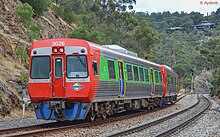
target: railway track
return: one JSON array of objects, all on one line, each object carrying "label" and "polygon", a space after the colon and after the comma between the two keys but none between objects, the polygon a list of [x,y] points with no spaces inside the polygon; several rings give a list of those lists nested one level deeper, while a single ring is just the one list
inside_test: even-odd
[{"label": "railway track", "polygon": [[[42,136],[48,133],[49,133],[71,129],[78,128],[95,126],[98,125],[103,124],[103,120],[98,120],[93,122],[79,121],[74,121],[74,125],[73,122],[66,121],[68,122],[56,122],[45,124],[31,126],[25,127],[14,128],[2,130],[0,130],[0,136],[14,137],[17,136],[15,137],[23,136],[21,137],[28,136]],[[149,110],[135,111],[135,113],[131,112],[130,113],[132,114],[127,114],[123,113],[109,118],[105,120],[104,119],[104,123],[108,123],[126,119],[134,117],[139,116],[153,112],[160,110],[161,108],[155,108],[157,109]],[[177,102],[186,96],[187,95],[180,95],[179,94],[178,99],[175,103]],[[170,106],[171,105],[168,105],[164,107],[163,108],[166,108]]]},{"label": "railway track", "polygon": [[[198,94],[198,99],[197,103],[185,109],[173,114],[167,116],[157,120],[151,122],[145,123],[141,125],[135,127],[129,128],[131,129],[124,130],[120,132],[109,135],[109,137],[114,137],[130,135],[131,136],[142,136],[138,133],[145,131],[146,129],[149,134],[149,135],[144,134],[144,136],[154,136],[159,137],[166,136],[166,137],[170,135],[176,131],[183,128],[188,125],[193,121],[197,119],[204,114],[204,112],[208,110],[210,108],[211,104],[211,103],[208,99],[203,96],[199,96]],[[167,128],[169,129],[164,129],[165,126],[162,124],[166,122],[168,121],[173,124],[173,123],[176,124],[172,127]],[[151,132],[152,129],[156,129],[155,126],[163,127],[163,130],[158,130],[159,133],[153,133],[156,131]],[[187,112],[190,112],[188,111],[192,111],[191,115],[186,117],[189,117],[187,118],[181,118],[181,114],[182,115]],[[179,120],[177,120],[171,121],[169,120],[176,118],[174,117],[179,117]],[[183,121],[179,123],[178,123],[175,121]],[[180,120],[181,119],[185,119],[187,120]],[[198,109],[198,111],[194,110],[197,109]]]}]

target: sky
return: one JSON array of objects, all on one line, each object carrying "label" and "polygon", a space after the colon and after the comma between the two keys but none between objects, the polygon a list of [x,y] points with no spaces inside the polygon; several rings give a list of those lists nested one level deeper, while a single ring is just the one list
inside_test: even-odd
[{"label": "sky", "polygon": [[205,15],[210,14],[212,11],[216,12],[216,11],[220,6],[220,0],[136,0],[136,5],[134,5],[134,9],[136,12],[140,11],[144,12],[148,11],[149,13],[156,12],[170,11],[172,13],[176,11],[180,12],[183,11],[189,13],[192,11],[197,12],[199,12]]}]

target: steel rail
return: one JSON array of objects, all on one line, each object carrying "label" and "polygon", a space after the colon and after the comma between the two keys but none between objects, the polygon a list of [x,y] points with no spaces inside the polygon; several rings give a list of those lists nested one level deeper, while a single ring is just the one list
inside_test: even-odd
[{"label": "steel rail", "polygon": [[120,132],[118,132],[107,136],[110,137],[116,137],[128,135],[133,133],[138,132],[147,128],[150,127],[154,126],[170,119],[186,112],[187,111],[191,110],[192,109],[200,103],[200,99],[198,95],[197,94],[197,99],[198,99],[196,103],[193,105],[183,110],[177,112],[173,114],[169,115],[165,117],[151,122],[142,124],[143,125],[136,126]]},{"label": "steel rail", "polygon": [[156,137],[161,137],[166,136],[166,137],[177,131],[182,129],[191,123],[193,123],[193,121],[195,121],[199,118],[204,115],[207,110],[211,107],[211,101],[205,97],[203,95],[203,97],[207,102],[206,106],[203,108],[205,109],[203,109],[195,115],[189,119],[181,123],[176,126],[165,131],[161,133],[156,135]]}]

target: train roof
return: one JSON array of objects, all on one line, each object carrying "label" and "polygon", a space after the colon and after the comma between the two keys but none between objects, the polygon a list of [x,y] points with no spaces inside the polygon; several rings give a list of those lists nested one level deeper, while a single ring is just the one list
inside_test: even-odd
[{"label": "train roof", "polygon": [[149,61],[148,61],[144,59],[137,57],[122,53],[118,52],[108,48],[95,44],[91,42],[89,42],[89,45],[93,46],[107,52],[119,55],[129,58],[134,59],[139,61],[144,62],[151,65],[159,67],[162,65]]},{"label": "train roof", "polygon": [[[37,48],[50,47],[54,45],[52,44],[60,44],[60,46],[71,46],[73,45],[72,42],[74,39],[74,46],[83,46],[89,48],[87,47],[91,46],[95,47],[103,51],[114,54],[122,56],[129,59],[129,58],[132,59],[147,63],[148,64],[152,66],[154,66],[158,67],[163,66],[165,67],[167,71],[175,73],[171,68],[165,65],[158,64],[144,59],[140,58],[136,55],[136,53],[129,51],[124,48],[121,47],[119,48],[118,45],[113,45],[115,46],[110,45],[111,47],[121,49],[118,51],[110,48],[109,49],[109,45],[102,46],[95,43],[80,39],[66,38],[57,38],[53,39],[50,39],[40,40],[32,43],[31,47],[31,51],[33,48]],[[120,51],[121,50],[125,51],[124,52],[120,52]],[[65,43],[62,42],[65,41]]]}]

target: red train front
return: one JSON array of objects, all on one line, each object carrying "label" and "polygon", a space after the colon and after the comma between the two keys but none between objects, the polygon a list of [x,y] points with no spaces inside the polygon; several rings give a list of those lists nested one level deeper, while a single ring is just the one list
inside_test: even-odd
[{"label": "red train front", "polygon": [[29,73],[29,81],[28,85],[30,97],[32,102],[35,103],[35,109],[36,115],[38,119],[48,119],[65,120],[84,119],[89,110],[90,102],[92,101],[94,94],[93,82],[95,77],[92,75],[88,75],[93,73],[92,67],[91,60],[94,56],[90,57],[90,51],[89,46],[87,42],[83,40],[59,39],[52,39],[50,40],[44,40],[33,43],[31,47],[31,51]]}]

